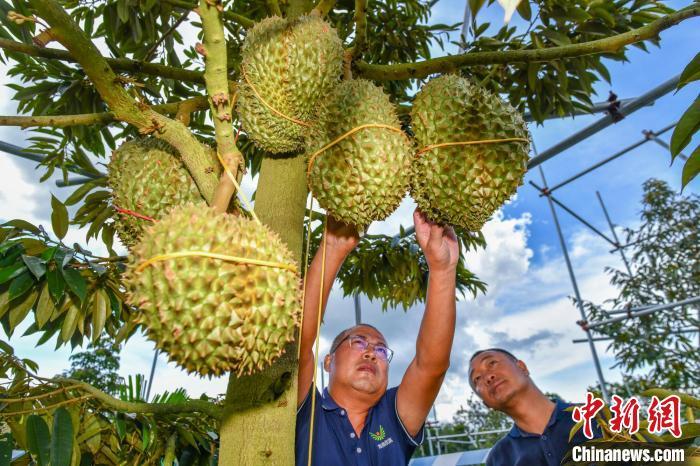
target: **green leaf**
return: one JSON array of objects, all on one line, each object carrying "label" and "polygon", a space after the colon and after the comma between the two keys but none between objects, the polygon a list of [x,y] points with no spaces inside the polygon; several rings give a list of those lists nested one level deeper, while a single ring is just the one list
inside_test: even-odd
[{"label": "green leaf", "polygon": [[48,284],[45,284],[42,289],[35,311],[35,320],[37,328],[41,329],[53,314],[56,308],[56,307],[52,299]]},{"label": "green leaf", "polygon": [[37,415],[32,414],[27,418],[26,425],[26,432],[27,442],[29,450],[37,461],[38,466],[48,466],[50,454],[50,436],[48,426],[42,417]]},{"label": "green leaf", "polygon": [[677,88],[678,90],[691,82],[695,81],[700,79],[700,53],[698,53],[685,68],[681,74]]},{"label": "green leaf", "polygon": [[71,304],[67,312],[62,324],[60,336],[62,342],[66,342],[70,340],[75,331],[78,324],[78,320],[80,316],[80,308],[75,305],[76,304]]},{"label": "green leaf", "polygon": [[108,305],[109,298],[106,295],[105,291],[100,289],[95,292],[93,296],[92,317],[92,341],[95,342],[101,334],[104,328],[107,317]]},{"label": "green leaf", "polygon": [[69,223],[68,212],[64,204],[54,196],[52,195],[51,203],[52,209],[51,219],[53,231],[59,239],[63,239],[67,232]]},{"label": "green leaf", "polygon": [[77,269],[70,268],[64,268],[66,269],[61,269],[63,277],[69,288],[79,298],[81,303],[85,300],[87,288],[86,282],[84,278]]},{"label": "green leaf", "polygon": [[682,174],[682,189],[691,181],[697,176],[700,171],[700,144],[693,152],[685,163]]},{"label": "green leaf", "polygon": [[10,310],[9,317],[9,321],[10,331],[14,331],[14,330],[20,322],[22,322],[34,305],[36,300],[38,296],[38,292],[39,291],[35,290],[25,296],[15,307]]},{"label": "green leaf", "polygon": [[8,432],[0,436],[0,466],[10,466],[12,456],[13,444],[12,432]]},{"label": "green leaf", "polygon": [[525,20],[528,21],[532,20],[531,19],[531,12],[530,1],[528,0],[523,0],[518,4],[517,9],[518,14]]},{"label": "green leaf", "polygon": [[45,261],[38,257],[26,255],[22,255],[22,259],[30,271],[36,278],[37,280],[41,278],[46,272],[46,268]]},{"label": "green leaf", "polygon": [[65,289],[66,284],[60,269],[54,269],[48,271],[47,276],[47,281],[50,293],[55,303],[59,303],[63,296]]},{"label": "green leaf", "polygon": [[22,263],[16,263],[9,266],[0,269],[0,285],[7,282],[26,272],[26,266]]},{"label": "green leaf", "polygon": [[40,229],[29,222],[21,219],[15,219],[4,223],[0,226],[10,226],[36,234],[40,234]]},{"label": "green leaf", "polygon": [[73,205],[80,201],[89,191],[95,188],[95,183],[88,182],[79,187],[66,199],[65,204],[69,206]]},{"label": "green leaf", "polygon": [[691,105],[681,117],[675,128],[672,136],[670,145],[672,160],[681,152],[683,148],[687,146],[690,142],[694,133],[700,129],[700,96]]},{"label": "green leaf", "polygon": [[8,299],[12,300],[22,295],[31,288],[34,283],[35,283],[31,276],[27,271],[13,280],[10,285],[9,290],[10,295]]},{"label": "green leaf", "polygon": [[51,453],[51,466],[70,466],[73,447],[73,426],[69,412],[64,408],[60,406],[53,414],[53,427],[50,447]]}]

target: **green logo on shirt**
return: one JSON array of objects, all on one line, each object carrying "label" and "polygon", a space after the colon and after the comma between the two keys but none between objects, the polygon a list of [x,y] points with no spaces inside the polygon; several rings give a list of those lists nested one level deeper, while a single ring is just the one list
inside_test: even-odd
[{"label": "green logo on shirt", "polygon": [[379,429],[380,430],[375,433],[371,432],[369,432],[370,437],[374,440],[378,442],[380,442],[384,440],[386,436],[385,430],[384,430],[383,426],[379,425]]}]

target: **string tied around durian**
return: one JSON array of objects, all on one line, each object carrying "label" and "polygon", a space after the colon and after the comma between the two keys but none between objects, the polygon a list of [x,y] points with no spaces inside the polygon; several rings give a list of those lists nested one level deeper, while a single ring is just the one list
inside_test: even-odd
[{"label": "string tied around durian", "polygon": [[353,128],[322,147],[311,155],[307,163],[307,184],[311,173],[315,159],[319,155],[348,137],[363,129],[370,128],[378,128],[387,129],[401,134],[407,138],[407,137],[401,128],[385,124],[373,123],[365,124]]},{"label": "string tied around durian", "polygon": [[241,64],[240,70],[242,76],[246,83],[251,89],[259,101],[272,112],[277,115],[289,121],[302,126],[310,127],[311,123],[291,117],[285,114],[274,107],[265,100],[260,94],[257,90],[255,86],[249,80],[245,71],[245,67]]},{"label": "string tied around durian", "polygon": [[448,142],[432,144],[425,146],[416,153],[416,158],[424,153],[440,147],[455,146],[467,145],[486,144],[506,143],[511,142],[528,142],[530,141],[526,138],[515,137],[513,138],[488,139],[482,140],[474,140],[464,141]]},{"label": "string tied around durian", "polygon": [[253,265],[284,269],[297,273],[297,266],[293,264],[255,259],[241,257],[204,251],[191,250],[193,251],[184,251],[162,254],[154,256],[141,263],[136,267],[135,271],[139,273],[149,266],[159,262],[186,257],[202,257],[237,263],[245,265]]}]

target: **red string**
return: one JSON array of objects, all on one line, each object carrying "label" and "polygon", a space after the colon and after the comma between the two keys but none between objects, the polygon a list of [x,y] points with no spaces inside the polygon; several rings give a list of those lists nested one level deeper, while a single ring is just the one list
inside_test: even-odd
[{"label": "red string", "polygon": [[134,211],[126,209],[121,208],[115,205],[114,206],[115,209],[118,213],[130,215],[140,219],[146,220],[152,222],[156,223],[156,220],[152,218]]}]

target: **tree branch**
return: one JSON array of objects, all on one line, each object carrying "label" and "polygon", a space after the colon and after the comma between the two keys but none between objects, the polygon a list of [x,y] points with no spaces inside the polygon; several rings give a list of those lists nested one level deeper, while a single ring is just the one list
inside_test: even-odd
[{"label": "tree branch", "polygon": [[[227,54],[223,20],[216,6],[211,5],[208,0],[200,0],[199,7],[199,13],[202,20],[203,37],[204,41],[203,50],[205,61],[205,81],[215,128],[215,135],[217,146],[217,150],[230,170],[232,176],[235,177],[242,157],[235,144],[232,122],[232,99],[229,93],[227,75]],[[215,191],[212,206],[217,212],[222,213],[226,211],[235,189],[233,181],[228,177],[228,173],[224,170]]]},{"label": "tree branch", "polygon": [[[68,115],[24,116],[0,116],[0,126],[18,126],[22,128],[47,126],[56,127],[66,127],[82,125],[106,125],[115,121],[114,113],[110,112]],[[151,109],[161,114],[170,115],[185,113],[189,114],[195,111],[200,111],[209,108],[209,104],[206,97],[200,96],[181,101],[151,106]]]},{"label": "tree branch", "polygon": [[352,55],[353,59],[361,56],[366,44],[367,30],[367,23],[366,14],[367,0],[355,0],[355,12],[354,16],[355,20],[355,38],[352,50]]},{"label": "tree branch", "polygon": [[325,17],[333,8],[335,6],[336,0],[320,0],[314,9],[314,11],[318,13],[321,17]]},{"label": "tree branch", "polygon": [[210,204],[217,184],[217,170],[212,165],[211,154],[180,121],[170,119],[154,111],[147,106],[136,102],[118,82],[117,76],[96,47],[79,27],[71,19],[56,0],[30,0],[30,4],[34,7],[42,18],[48,22],[56,39],[76,58],[102,98],[110,107],[116,119],[124,121],[137,127],[142,134],[150,134],[163,139],[177,149],[183,161],[198,187],[204,199]]},{"label": "tree branch", "polygon": [[270,14],[274,16],[278,16],[281,17],[282,13],[279,4],[277,0],[266,0],[267,9]]},{"label": "tree branch", "polygon": [[[239,14],[229,10],[230,11],[224,11],[223,14],[225,19],[236,22],[245,28],[252,27],[255,23],[255,21],[251,19]],[[191,10],[197,7],[198,4],[183,0],[161,0],[161,1],[182,9]]]},{"label": "tree branch", "polygon": [[496,64],[504,64],[520,62],[537,62],[554,60],[608,52],[614,52],[627,45],[654,38],[662,31],[671,27],[687,19],[700,15],[700,6],[692,6],[667,15],[637,29],[603,39],[582,43],[550,48],[507,51],[480,52],[449,56],[426,60],[413,63],[406,63],[387,65],[369,64],[363,61],[356,62],[356,68],[359,75],[365,78],[375,80],[397,80],[415,78],[423,78],[436,73],[445,73],[454,71],[460,68],[477,65]]},{"label": "tree branch", "polygon": [[182,12],[180,16],[158,40],[152,46],[147,52],[144,58],[144,61],[150,61],[153,55],[161,44],[171,35],[188,16],[191,10],[187,10]]},{"label": "tree branch", "polygon": [[159,403],[133,402],[124,401],[113,397],[87,383],[77,380],[66,378],[55,378],[53,379],[41,379],[57,383],[68,383],[77,386],[77,389],[89,394],[95,399],[115,410],[126,413],[151,414],[161,415],[170,414],[203,413],[217,420],[221,419],[223,408],[209,401],[201,400],[188,400],[184,402],[175,404]]},{"label": "tree branch", "polygon": [[[113,70],[121,72],[139,73],[182,81],[203,84],[204,80],[203,73],[170,66],[123,58],[103,58]],[[69,52],[64,50],[49,48],[41,48],[36,46],[10,40],[4,38],[0,38],[0,48],[12,52],[16,52],[31,56],[77,63],[79,61]]]}]

